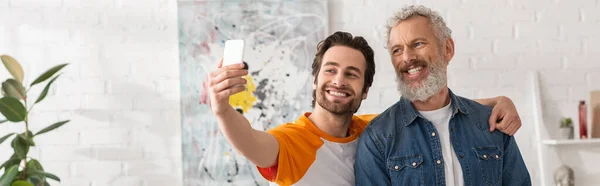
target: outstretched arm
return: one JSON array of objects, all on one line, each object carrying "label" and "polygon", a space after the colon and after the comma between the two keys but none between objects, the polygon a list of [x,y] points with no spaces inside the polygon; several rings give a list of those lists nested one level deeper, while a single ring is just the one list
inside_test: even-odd
[{"label": "outstretched arm", "polygon": [[254,164],[259,167],[268,167],[272,165],[276,162],[279,149],[279,144],[276,138],[267,132],[253,129],[246,118],[229,105],[229,97],[244,90],[246,86],[237,86],[246,84],[246,80],[241,77],[249,73],[243,69],[243,64],[222,67],[222,58],[218,65],[219,69],[209,74],[209,83],[207,83],[210,88],[210,106],[218,121],[219,127],[227,140],[232,144],[234,148]]},{"label": "outstretched arm", "polygon": [[510,98],[503,96],[499,96],[497,97],[489,98],[475,99],[473,100],[481,104],[493,107],[492,113],[489,119],[490,132],[496,129],[511,136],[515,134],[521,126],[521,120],[514,104]]}]

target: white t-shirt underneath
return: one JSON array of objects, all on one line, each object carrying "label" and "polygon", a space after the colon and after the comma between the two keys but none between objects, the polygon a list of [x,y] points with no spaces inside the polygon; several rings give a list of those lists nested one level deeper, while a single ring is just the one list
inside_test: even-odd
[{"label": "white t-shirt underneath", "polygon": [[451,102],[449,104],[439,109],[431,111],[419,111],[421,115],[431,122],[435,127],[438,132],[439,137],[441,141],[442,153],[445,164],[444,163],[446,185],[451,186],[463,186],[464,184],[462,169],[452,145],[450,141],[449,124],[450,119],[452,114]]}]

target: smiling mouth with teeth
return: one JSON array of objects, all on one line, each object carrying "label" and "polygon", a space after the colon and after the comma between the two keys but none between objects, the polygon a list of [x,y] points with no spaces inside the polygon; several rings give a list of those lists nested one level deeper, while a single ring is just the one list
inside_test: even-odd
[{"label": "smiling mouth with teeth", "polygon": [[327,92],[332,95],[340,97],[348,97],[348,94],[342,92],[332,91],[333,90],[328,90]]},{"label": "smiling mouth with teeth", "polygon": [[428,64],[426,61],[422,60],[416,60],[412,62],[401,68],[401,72],[406,73],[409,75],[413,75],[417,74],[421,71],[428,68]]},{"label": "smiling mouth with teeth", "polygon": [[423,69],[423,67],[421,66],[417,66],[419,67],[411,68],[406,72],[411,75],[415,74]]}]

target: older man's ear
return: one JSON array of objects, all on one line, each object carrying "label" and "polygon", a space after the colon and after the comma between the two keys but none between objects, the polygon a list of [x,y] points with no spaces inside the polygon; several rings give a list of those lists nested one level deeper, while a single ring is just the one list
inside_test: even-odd
[{"label": "older man's ear", "polygon": [[444,47],[444,61],[445,59],[447,66],[453,57],[455,52],[455,48],[453,39],[451,38],[447,38],[449,39],[446,39]]}]

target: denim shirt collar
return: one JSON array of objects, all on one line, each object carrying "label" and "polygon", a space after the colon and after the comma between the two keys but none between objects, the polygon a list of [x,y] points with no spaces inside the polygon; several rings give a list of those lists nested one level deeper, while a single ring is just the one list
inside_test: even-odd
[{"label": "denim shirt collar", "polygon": [[[401,118],[398,118],[401,123],[405,126],[407,126],[416,122],[414,122],[417,117],[421,117],[421,118],[425,119],[414,107],[411,101],[405,97],[401,97],[401,98],[398,105],[400,113],[396,114]],[[457,99],[456,95],[448,88],[449,95],[451,98],[452,117],[459,112],[463,114],[468,115],[468,109],[460,99]]]}]

